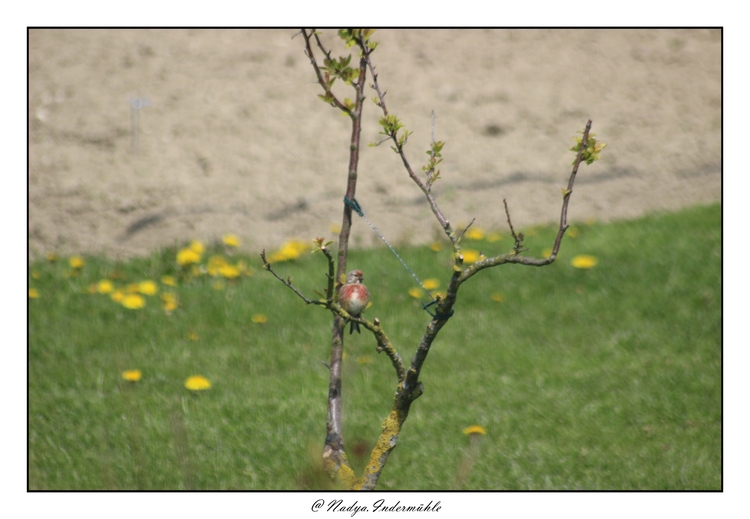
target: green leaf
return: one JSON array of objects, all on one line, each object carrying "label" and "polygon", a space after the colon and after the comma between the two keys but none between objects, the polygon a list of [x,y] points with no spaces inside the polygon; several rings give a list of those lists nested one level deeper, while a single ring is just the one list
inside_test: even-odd
[{"label": "green leaf", "polygon": [[339,36],[345,43],[345,47],[349,48],[356,44],[355,35],[355,31],[351,29],[342,29],[337,32]]},{"label": "green leaf", "polygon": [[394,134],[404,126],[395,115],[388,115],[380,118],[379,123],[384,129],[387,134]]},{"label": "green leaf", "polygon": [[[594,133],[589,134],[585,149],[581,153],[581,160],[589,165],[600,158],[599,153],[608,145],[605,143],[598,143]],[[581,150],[582,142],[582,138],[573,137],[577,144],[569,150],[577,153]],[[574,165],[578,157],[573,162]]]}]

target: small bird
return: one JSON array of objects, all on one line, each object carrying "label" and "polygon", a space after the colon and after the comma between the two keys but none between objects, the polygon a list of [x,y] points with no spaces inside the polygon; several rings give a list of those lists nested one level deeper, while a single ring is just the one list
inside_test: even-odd
[{"label": "small bird", "polygon": [[[352,270],[347,274],[346,283],[342,285],[339,291],[339,302],[343,309],[347,311],[352,317],[359,317],[362,312],[367,306],[370,297],[368,289],[362,284],[363,278],[362,270]],[[350,335],[356,329],[357,333],[361,333],[359,323],[350,320]]]}]

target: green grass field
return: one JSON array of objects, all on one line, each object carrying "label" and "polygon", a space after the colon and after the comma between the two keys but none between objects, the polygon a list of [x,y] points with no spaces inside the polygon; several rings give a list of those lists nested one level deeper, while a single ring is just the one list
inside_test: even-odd
[{"label": "green grass field", "polygon": [[[421,373],[426,393],[414,403],[399,442],[380,479],[378,489],[721,489],[722,481],[721,206],[715,205],[612,224],[577,225],[563,243],[558,261],[545,269],[508,265],[484,271],[462,286],[455,314],[438,337]],[[29,264],[29,488],[34,489],[295,489],[322,486],[317,464],[325,434],[331,314],[305,304],[262,268],[257,255],[228,257],[218,245],[204,252],[200,263],[219,253],[234,265],[241,259],[255,271],[231,278],[185,274],[175,263],[177,249],[164,249],[147,258],[120,262],[85,256],[83,266],[73,270],[67,258]],[[391,405],[396,379],[387,356],[375,354],[375,339],[365,334],[345,337],[344,432],[351,461],[360,469]],[[403,359],[410,360],[429,318],[408,291],[415,284],[388,249],[350,252],[349,267],[363,270],[374,303],[365,316],[379,317]],[[299,259],[276,264],[274,268],[310,296],[325,287],[326,260],[321,254],[303,254]],[[437,252],[423,246],[398,251],[423,279],[436,277],[444,291],[451,271],[448,246]],[[130,310],[95,287],[108,278],[116,290],[147,279],[157,283],[158,293],[142,296],[146,306]],[[525,229],[530,255],[551,247],[555,228]],[[467,242],[464,246],[490,254],[510,251],[513,240],[506,234],[499,242]],[[212,383],[209,390],[192,392],[183,385],[191,375],[202,375]],[[594,256],[598,263],[590,269],[573,268],[570,261],[579,253]],[[465,436],[462,431],[474,423],[487,429],[485,436]],[[165,293],[174,295],[178,306],[169,313],[163,307]],[[128,382],[122,375],[125,370],[141,370],[141,380]],[[173,276],[178,286],[164,285],[163,275]]]}]

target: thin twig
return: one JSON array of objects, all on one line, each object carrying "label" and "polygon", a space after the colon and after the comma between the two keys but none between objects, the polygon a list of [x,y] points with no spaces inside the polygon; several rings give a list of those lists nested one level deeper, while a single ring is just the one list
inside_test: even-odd
[{"label": "thin twig", "polygon": [[515,241],[518,242],[518,239],[513,227],[511,220],[507,203],[506,199],[503,199],[508,224],[510,228],[511,233]]},{"label": "thin twig", "polygon": [[271,264],[267,261],[264,248],[260,255],[264,264],[264,267],[270,272],[285,285],[289,288],[302,299],[308,304],[314,304],[322,306],[326,306],[326,301],[312,300],[303,295],[296,287],[294,287],[289,276],[286,280],[281,277],[272,269]]},{"label": "thin twig", "polygon": [[431,109],[431,144],[433,144],[434,146],[435,140],[435,111]]},{"label": "thin twig", "polygon": [[330,52],[325,49],[319,37],[319,33],[315,33],[314,35],[316,42],[317,46],[320,48],[321,52],[323,52],[329,60],[331,59]]},{"label": "thin twig", "polygon": [[523,233],[516,234],[512,224],[506,199],[503,199],[508,224],[510,228],[512,235],[514,239],[514,246],[513,250],[514,254],[519,254],[525,250],[529,249],[523,249],[523,241],[524,237]]},{"label": "thin twig", "polygon": [[[458,246],[458,240],[449,222],[443,215],[437,203],[430,192],[430,187],[426,185],[414,172],[406,156],[395,135],[391,136],[394,142],[397,152],[401,158],[407,172],[411,179],[415,182],[425,195],[430,205],[432,211],[442,228],[453,244],[456,249]],[[385,101],[385,93],[381,91],[378,81],[378,77],[369,55],[369,50],[363,56],[367,63],[373,77],[372,87],[378,95],[379,100],[378,104],[382,110],[386,117],[388,113]]]},{"label": "thin twig", "polygon": [[554,244],[551,256],[554,259],[558,253],[562,238],[568,227],[567,220],[567,210],[570,197],[573,191],[573,187],[577,172],[583,156],[583,153],[588,144],[588,137],[593,121],[589,119],[584,130],[579,151],[569,180],[567,188],[564,192],[564,198],[561,213],[560,228]]},{"label": "thin twig", "polygon": [[476,218],[475,218],[471,220],[471,221],[459,235],[458,238],[459,243],[463,237],[468,230],[474,222]]}]

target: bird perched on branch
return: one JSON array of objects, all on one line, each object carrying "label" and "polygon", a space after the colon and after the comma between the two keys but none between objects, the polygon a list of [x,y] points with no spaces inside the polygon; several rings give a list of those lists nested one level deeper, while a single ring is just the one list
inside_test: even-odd
[{"label": "bird perched on branch", "polygon": [[[362,312],[366,308],[370,298],[369,291],[363,283],[363,273],[359,270],[352,270],[347,274],[346,283],[342,285],[339,291],[339,302],[343,309],[347,311],[352,317],[359,317]],[[357,333],[361,333],[359,323],[350,320],[350,335],[356,329]]]}]

